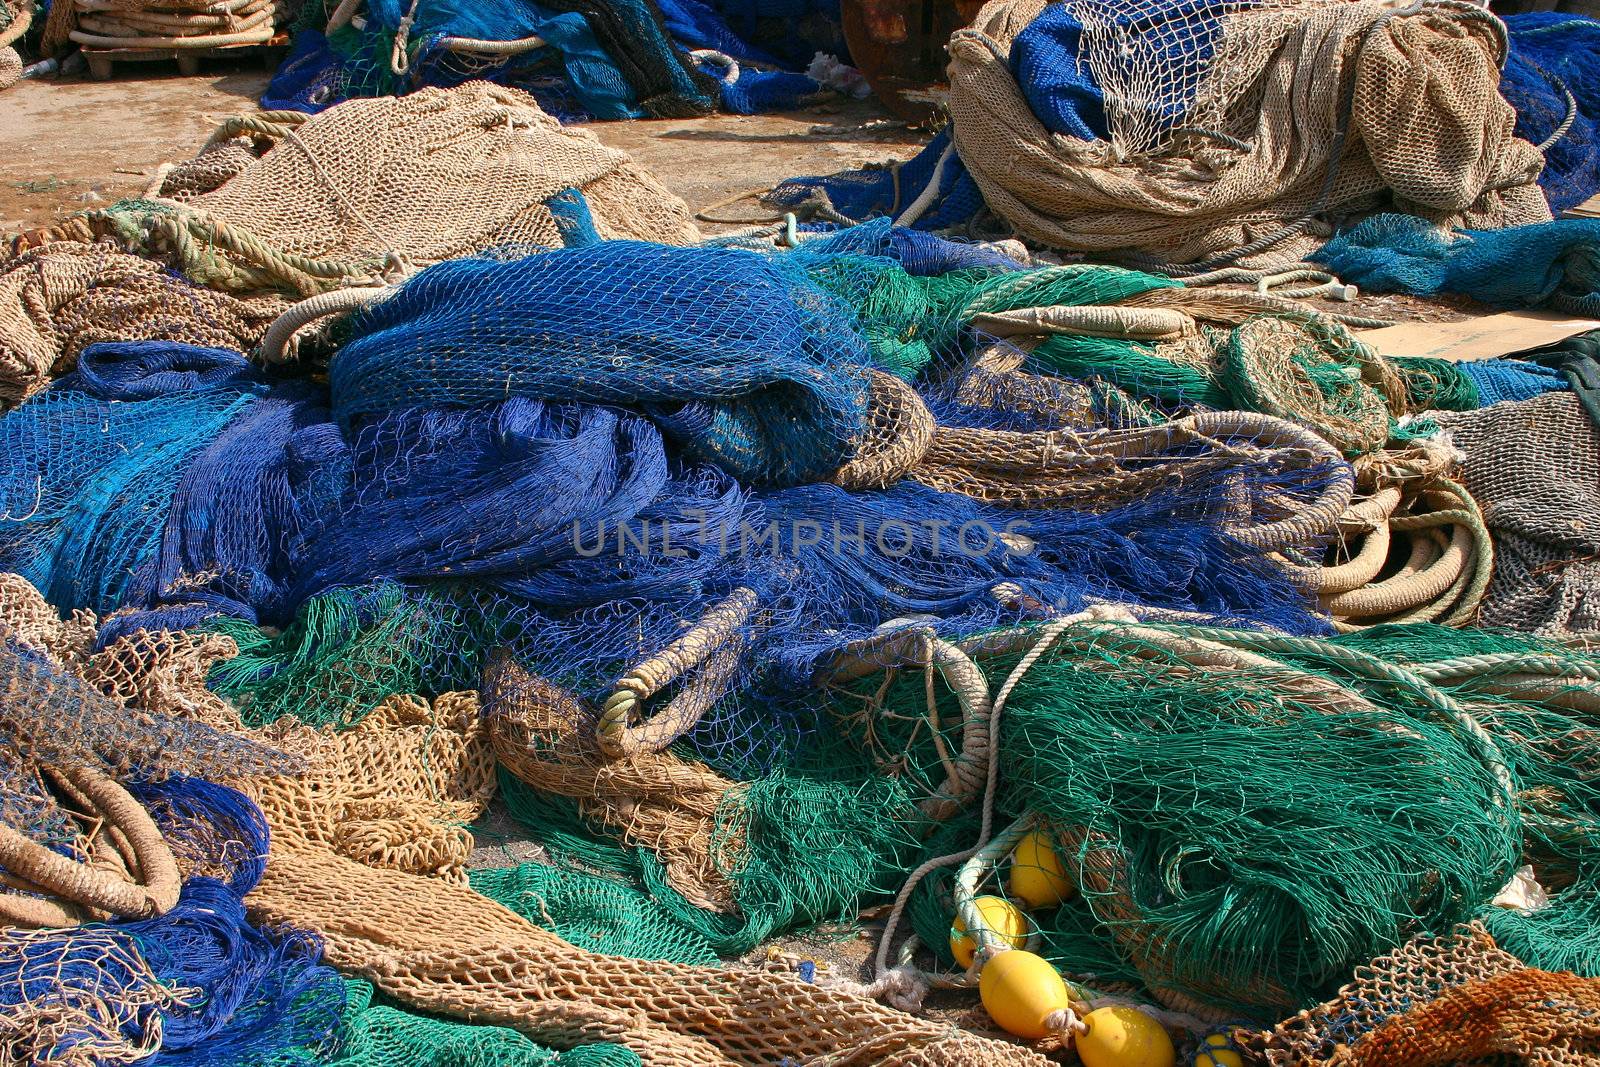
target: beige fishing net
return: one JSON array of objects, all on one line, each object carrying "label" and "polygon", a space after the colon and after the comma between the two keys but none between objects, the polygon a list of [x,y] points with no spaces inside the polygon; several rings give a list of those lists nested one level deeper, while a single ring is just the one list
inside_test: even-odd
[{"label": "beige fishing net", "polygon": [[368,867],[321,850],[278,849],[276,841],[265,878],[247,900],[255,919],[314,931],[324,938],[329,963],[368,978],[387,995],[414,1009],[514,1027],[555,1048],[606,1040],[628,1046],[650,1067],[764,1067],[780,1062],[808,1067],[1045,1067],[1050,1061],[1027,1049],[898,1012],[864,998],[804,982],[792,975],[602,956],[576,948],[482,896],[448,882]]},{"label": "beige fishing net", "polygon": [[580,813],[631,844],[652,849],[662,861],[668,883],[695,906],[724,912],[733,910],[732,890],[719,862],[719,852],[730,844],[714,840],[719,806],[738,785],[702,765],[684,760],[668,751],[642,752],[614,760],[604,757],[586,725],[595,718],[567,691],[520,668],[506,656],[497,657],[486,674],[484,699],[493,712],[493,743],[500,762],[519,779],[544,792],[577,799]]},{"label": "beige fishing net", "polygon": [[430,264],[506,244],[562,246],[562,232],[547,202],[567,189],[581,189],[599,236],[685,244],[699,239],[686,205],[621,152],[604,146],[589,132],[563,127],[524,92],[471,81],[452,90],[427,88],[407,96],[350,100],[313,117],[294,112],[268,112],[232,120],[220,128],[195,162],[175,169],[152,201],[132,201],[77,217],[56,231],[61,236],[110,235],[131,247],[166,257],[195,281],[225,289],[275,288],[307,295],[348,285],[394,280]]},{"label": "beige fishing net", "polygon": [[73,368],[82,350],[93,343],[112,341],[162,340],[239,350],[251,348],[288,304],[278,297],[239,298],[205,289],[180,279],[159,264],[117,250],[105,244],[56,241],[28,250],[0,264],[0,411],[15,405]]},{"label": "beige fishing net", "polygon": [[32,19],[32,0],[0,0],[0,91],[8,88],[20,81],[25,65],[14,45],[30,27]]},{"label": "beige fishing net", "polygon": [[[1401,12],[1382,2],[1234,4],[1222,0],[1200,7],[1194,17],[1221,18],[1222,26],[1197,85],[1147,88],[1144,100],[1119,98],[1101,74],[1114,131],[1121,110],[1180,106],[1183,117],[1153,133],[1124,130],[1119,139],[1086,141],[1051,133],[1034,116],[1008,65],[1011,41],[1044,6],[1044,0],[992,0],[969,29],[958,31],[949,43],[953,143],[991,207],[1023,236],[1053,247],[1086,253],[1135,251],[1168,263],[1188,263],[1245,249],[1260,263],[1298,260],[1319,244],[1334,216],[1388,205],[1438,222],[1490,228],[1548,220],[1549,210],[1535,182],[1544,162],[1537,148],[1513,136],[1515,113],[1496,90],[1507,47],[1502,26],[1484,10],[1444,0]],[[1121,69],[1148,61],[1131,42],[1086,32],[1091,66]],[[1073,7],[1093,30],[1095,4],[1080,0]],[[1122,4],[1122,26],[1140,26]]]},{"label": "beige fishing net", "polygon": [[1281,1023],[1269,1033],[1236,1033],[1244,1047],[1273,1067],[1339,1064],[1355,1067],[1415,1067],[1500,1064],[1591,1065],[1600,1060],[1600,980],[1531,969],[1496,946],[1491,936],[1476,923],[1445,936],[1415,940],[1363,967],[1335,998]]},{"label": "beige fishing net", "polygon": [[1573,393],[1562,390],[1524,401],[1501,403],[1470,412],[1435,412],[1429,416],[1449,431],[1454,445],[1466,454],[1463,470],[1466,488],[1482,507],[1484,520],[1493,536],[1495,565],[1479,617],[1480,625],[1520,629],[1553,636],[1600,631],[1600,489],[1595,472],[1600,471],[1600,433]]}]

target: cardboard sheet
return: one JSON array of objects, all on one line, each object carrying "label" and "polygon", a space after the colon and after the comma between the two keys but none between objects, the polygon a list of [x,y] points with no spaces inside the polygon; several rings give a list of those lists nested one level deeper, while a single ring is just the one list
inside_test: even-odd
[{"label": "cardboard sheet", "polygon": [[1507,311],[1456,322],[1410,323],[1374,330],[1358,331],[1356,336],[1385,356],[1428,356],[1457,361],[1471,361],[1503,356],[1556,343],[1572,336],[1600,328],[1600,320],[1574,317],[1539,311]]}]

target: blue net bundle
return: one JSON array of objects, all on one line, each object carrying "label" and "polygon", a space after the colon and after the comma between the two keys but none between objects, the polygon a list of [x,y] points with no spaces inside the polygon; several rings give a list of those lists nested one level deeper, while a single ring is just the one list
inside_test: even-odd
[{"label": "blue net bundle", "polygon": [[[354,97],[403,94],[424,86],[449,87],[471,80],[487,80],[524,89],[561,120],[693,117],[718,108],[748,114],[794,106],[822,88],[795,68],[810,57],[782,60],[743,40],[714,9],[693,0],[564,0],[536,5],[522,0],[464,3],[459,0],[379,0],[367,5],[361,25],[352,22],[325,33],[329,4],[310,4],[296,35],[293,49],[262,96],[263,108],[317,111]],[[471,45],[478,42],[510,42],[539,37],[545,44],[503,56]],[[740,65],[737,77],[728,79],[721,64],[695,61],[688,52],[708,49]]]},{"label": "blue net bundle", "polygon": [[1403,292],[1421,296],[1455,292],[1487,303],[1510,307],[1544,307],[1579,315],[1600,314],[1600,220],[1575,218],[1488,231],[1445,231],[1416,216],[1386,214],[1371,216],[1336,236],[1310,257],[1346,281],[1377,292]]},{"label": "blue net bundle", "polygon": [[1538,180],[1555,214],[1585,202],[1600,191],[1600,23],[1591,18],[1555,12],[1537,11],[1505,17],[1510,52],[1501,76],[1500,93],[1517,111],[1516,135],[1544,149],[1545,166]]},{"label": "blue net bundle", "polygon": [[906,225],[917,230],[973,230],[985,206],[981,191],[953,149],[948,129],[937,134],[923,150],[910,160],[831,175],[801,176],[784,180],[762,198],[773,207],[835,222],[860,222],[881,217],[898,219],[931,184],[936,186],[930,206]]},{"label": "blue net bundle", "polygon": [[521,394],[549,399],[648,406],[667,431],[694,456],[713,461],[738,478],[780,484],[825,478],[850,457],[864,417],[867,359],[857,336],[834,302],[796,270],[750,252],[610,242],[502,263],[468,259],[441,264],[414,277],[399,293],[360,314],[329,372],[335,416],[345,422],[402,407],[486,403]]}]

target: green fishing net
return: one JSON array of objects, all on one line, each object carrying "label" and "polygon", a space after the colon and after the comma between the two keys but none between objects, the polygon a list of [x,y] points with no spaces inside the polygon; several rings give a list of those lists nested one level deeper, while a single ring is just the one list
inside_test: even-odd
[{"label": "green fishing net", "polygon": [[637,1054],[621,1045],[595,1044],[560,1053],[539,1045],[523,1035],[506,1027],[470,1024],[418,1014],[378,1001],[372,984],[362,979],[346,978],[347,1003],[339,1032],[340,1052],[327,1067],[640,1067],[641,1061]]}]

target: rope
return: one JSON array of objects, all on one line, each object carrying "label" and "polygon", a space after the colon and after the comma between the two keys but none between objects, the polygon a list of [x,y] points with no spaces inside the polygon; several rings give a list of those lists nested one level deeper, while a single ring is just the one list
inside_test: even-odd
[{"label": "rope", "polygon": [[335,290],[315,295],[296,303],[278,317],[269,327],[260,344],[260,359],[269,364],[285,362],[295,354],[293,341],[296,333],[310,323],[330,315],[364,308],[385,299],[396,291],[395,287],[377,288],[351,288]]}]

